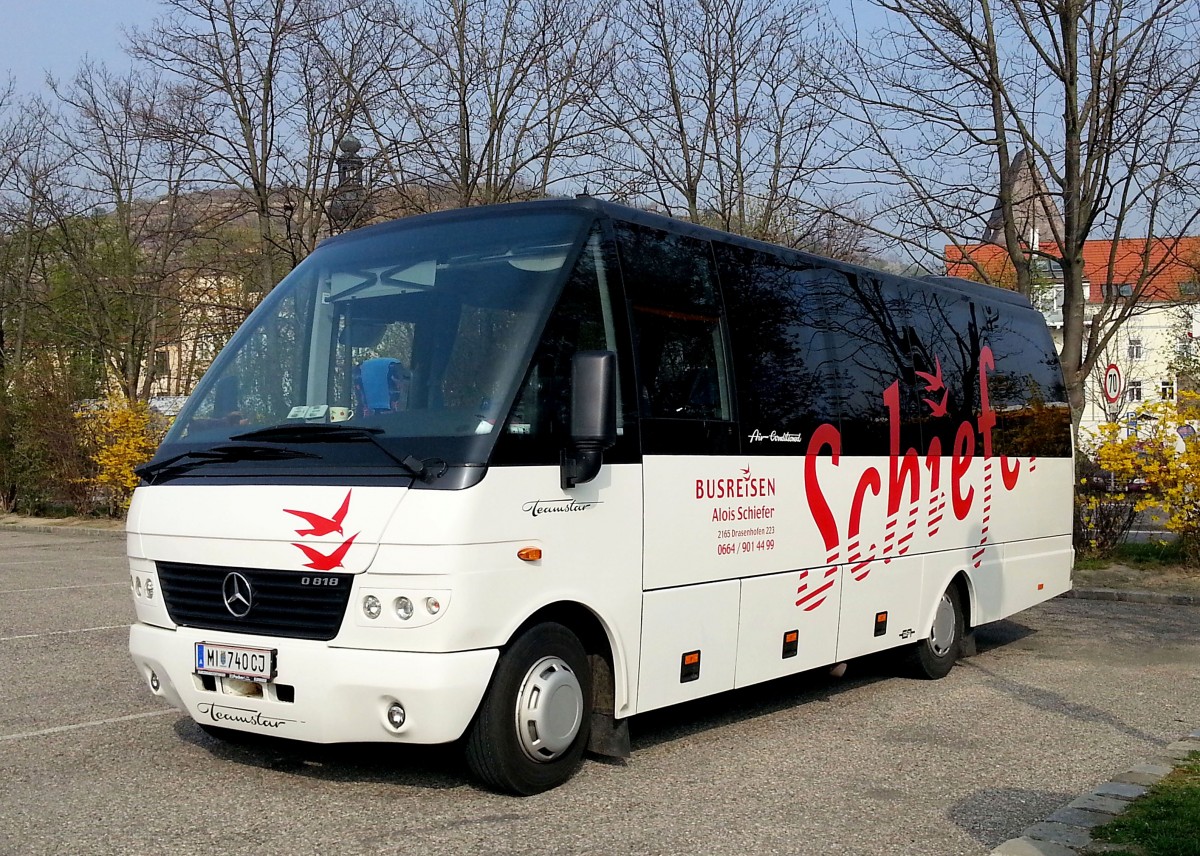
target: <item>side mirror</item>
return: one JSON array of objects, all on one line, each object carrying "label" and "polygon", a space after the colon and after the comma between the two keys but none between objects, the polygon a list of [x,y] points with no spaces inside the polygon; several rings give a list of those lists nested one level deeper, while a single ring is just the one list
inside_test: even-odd
[{"label": "side mirror", "polygon": [[572,363],[572,395],[570,419],[570,448],[563,450],[561,458],[561,485],[564,490],[594,480],[603,464],[603,452],[616,443],[616,355],[610,351],[586,351],[575,353]]}]

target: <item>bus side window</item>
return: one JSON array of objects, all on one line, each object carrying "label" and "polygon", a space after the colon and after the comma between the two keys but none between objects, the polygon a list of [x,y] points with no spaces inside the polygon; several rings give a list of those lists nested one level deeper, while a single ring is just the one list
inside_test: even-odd
[{"label": "bus side window", "polygon": [[727,419],[728,414],[723,404],[716,354],[719,347],[719,318],[714,315],[687,314],[634,303],[633,315],[638,346],[643,411],[646,416],[668,418]]},{"label": "bus side window", "polygon": [[835,375],[843,455],[888,455],[891,442],[887,390],[895,384],[898,392],[900,449],[921,448],[922,403],[916,392],[908,331],[912,296],[900,286],[900,281],[884,274],[864,273],[850,275],[829,271],[823,275],[832,279],[840,299],[826,302],[827,340],[837,361]]},{"label": "bus side window", "polygon": [[652,418],[730,421],[733,417],[729,374],[724,355],[723,318],[716,287],[711,249],[708,242],[626,224],[618,224],[617,229],[622,268],[630,305],[637,364],[640,409],[643,416]]},{"label": "bus side window", "polygon": [[545,327],[523,384],[518,393],[497,443],[495,460],[500,463],[517,464],[555,463],[568,438],[572,359],[576,351],[617,350],[616,338],[606,306],[609,302],[599,234],[593,232]]},{"label": "bus side window", "polygon": [[[833,380],[837,366],[826,344],[824,304],[844,299],[844,282],[816,268],[802,268],[769,254],[729,244],[714,243],[729,321],[733,359],[737,377],[738,413],[744,450],[763,455],[804,455],[808,439],[819,424],[838,424],[837,398]],[[775,434],[787,438],[788,442],[763,441]]]},{"label": "bus side window", "polygon": [[978,379],[979,371],[978,356],[981,344],[977,308],[967,296],[951,290],[932,285],[912,294],[912,324],[908,337],[914,368],[918,375],[917,394],[937,404],[936,412],[930,404],[921,411],[923,442],[926,446],[936,438],[944,450],[953,448],[959,426],[965,421],[973,420],[979,412],[980,400]]},{"label": "bus side window", "polygon": [[1070,417],[1060,365],[1056,353],[1043,350],[1040,343],[1044,336],[1044,318],[1038,313],[1029,310],[1000,312],[994,307],[981,307],[979,313],[981,341],[992,349],[993,365],[988,372],[989,403],[997,419],[993,432],[993,450],[997,455],[1058,457],[1069,456]]}]

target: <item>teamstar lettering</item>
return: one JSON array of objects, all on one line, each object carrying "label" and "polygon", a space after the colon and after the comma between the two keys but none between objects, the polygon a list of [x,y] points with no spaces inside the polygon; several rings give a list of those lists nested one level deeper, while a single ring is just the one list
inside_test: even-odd
[{"label": "teamstar lettering", "polygon": [[601,503],[596,502],[578,501],[574,499],[564,500],[535,500],[524,504],[521,509],[535,518],[545,514],[583,512]]},{"label": "teamstar lettering", "polygon": [[264,716],[261,712],[245,709],[241,709],[206,703],[201,703],[198,707],[198,711],[214,722],[223,723],[232,723],[259,726],[274,729],[293,722],[292,720],[282,719]]}]

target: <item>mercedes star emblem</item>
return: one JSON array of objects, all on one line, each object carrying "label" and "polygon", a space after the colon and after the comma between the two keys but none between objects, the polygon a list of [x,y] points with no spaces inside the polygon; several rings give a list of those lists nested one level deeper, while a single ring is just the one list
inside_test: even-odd
[{"label": "mercedes star emblem", "polygon": [[253,592],[247,577],[234,571],[225,576],[222,588],[223,599],[227,611],[236,618],[244,618],[252,608],[253,602]]}]

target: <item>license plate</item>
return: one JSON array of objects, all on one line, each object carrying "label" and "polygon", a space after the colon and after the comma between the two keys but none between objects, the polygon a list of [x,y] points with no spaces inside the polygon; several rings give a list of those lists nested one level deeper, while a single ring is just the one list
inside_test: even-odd
[{"label": "license plate", "polygon": [[195,643],[195,664],[197,673],[241,678],[259,682],[267,682],[273,679],[276,673],[276,651],[272,649],[264,649],[230,645],[207,643]]}]

